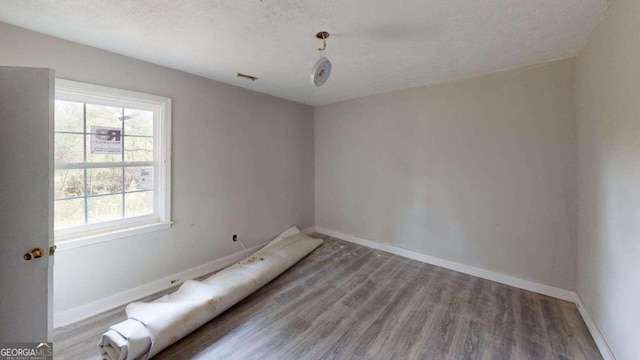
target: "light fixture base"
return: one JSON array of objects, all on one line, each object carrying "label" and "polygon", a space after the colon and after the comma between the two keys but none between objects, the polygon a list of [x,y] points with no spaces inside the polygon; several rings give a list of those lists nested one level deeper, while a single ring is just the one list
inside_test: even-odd
[{"label": "light fixture base", "polygon": [[325,31],[321,31],[316,34],[316,37],[319,39],[327,39],[330,35],[329,33]]}]

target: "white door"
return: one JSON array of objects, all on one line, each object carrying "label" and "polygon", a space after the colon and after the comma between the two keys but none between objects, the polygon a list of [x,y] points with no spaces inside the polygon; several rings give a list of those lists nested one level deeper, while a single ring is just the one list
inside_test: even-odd
[{"label": "white door", "polygon": [[[52,326],[52,291],[53,259],[48,255],[53,242],[53,126],[54,72],[50,69],[0,67],[0,342],[51,342],[53,337]],[[42,249],[42,256],[38,257],[38,252],[30,253],[34,249]]]}]

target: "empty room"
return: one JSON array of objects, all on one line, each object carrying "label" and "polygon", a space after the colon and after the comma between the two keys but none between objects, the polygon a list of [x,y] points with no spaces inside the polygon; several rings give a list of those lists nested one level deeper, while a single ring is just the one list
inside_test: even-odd
[{"label": "empty room", "polygon": [[640,199],[640,2],[636,0],[518,0],[288,1],[282,0],[220,1],[0,0],[0,359],[450,359],[638,359],[640,355]]}]

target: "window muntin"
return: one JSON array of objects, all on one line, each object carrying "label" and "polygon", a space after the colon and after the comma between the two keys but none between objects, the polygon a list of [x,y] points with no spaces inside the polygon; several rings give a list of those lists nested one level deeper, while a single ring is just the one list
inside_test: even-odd
[{"label": "window muntin", "polygon": [[[55,166],[54,187],[54,225],[56,241],[108,234],[138,227],[170,222],[169,192],[170,99],[157,96],[56,79],[56,87],[54,141],[54,162]],[[119,139],[112,137],[99,136],[110,130],[120,135],[119,145],[114,145],[114,141],[98,141],[98,139]]]}]

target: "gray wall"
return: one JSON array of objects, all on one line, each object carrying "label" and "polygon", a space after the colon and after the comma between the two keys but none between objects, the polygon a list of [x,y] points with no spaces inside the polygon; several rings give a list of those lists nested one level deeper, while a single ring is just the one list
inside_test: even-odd
[{"label": "gray wall", "polygon": [[362,98],[315,108],[315,216],[317,226],[521,278],[567,289],[575,289],[575,108],[573,86],[574,60],[565,60],[547,64],[469,79]]},{"label": "gray wall", "polygon": [[637,98],[640,75],[640,4],[630,0],[617,0],[595,33],[591,42],[577,60],[566,60],[522,69],[317,107],[311,108],[0,23],[0,65],[52,67],[59,77],[168,96],[173,99],[173,229],[57,253],[56,257],[55,311],[62,311],[124,291],[236,252],[239,248],[228,240],[237,232],[248,247],[263,242],[291,224],[306,227],[314,224],[330,229],[491,270],[568,289],[577,289],[618,359],[633,359],[639,351],[635,337],[640,319],[640,285],[638,209],[640,205],[640,171],[635,162],[640,156],[640,103]]},{"label": "gray wall", "polygon": [[638,359],[640,351],[640,204],[640,4],[637,0],[616,0],[595,32],[590,43],[577,60],[577,113],[579,158],[578,209],[578,257],[577,290],[618,360]]},{"label": "gray wall", "polygon": [[307,227],[314,224],[313,191],[313,111],[311,107],[279,99],[77,44],[0,23],[0,65],[54,68],[57,77],[167,96],[173,99],[173,147],[172,206],[174,224],[171,229],[56,253],[55,268],[55,312],[73,308],[165,277],[198,266],[241,250],[240,246],[231,242],[231,235],[237,233],[247,247],[267,241],[289,226]]}]

